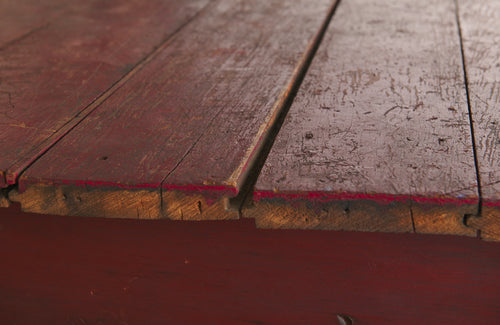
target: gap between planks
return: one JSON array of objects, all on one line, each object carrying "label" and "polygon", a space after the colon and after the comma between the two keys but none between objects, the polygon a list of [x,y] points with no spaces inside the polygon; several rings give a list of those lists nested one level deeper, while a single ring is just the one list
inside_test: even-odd
[{"label": "gap between planks", "polygon": [[[190,18],[171,33],[158,45],[148,54],[138,62],[135,65],[129,72],[124,75],[109,88],[103,92],[100,96],[85,108],[77,113],[74,117],[67,122],[58,130],[37,147],[32,150],[32,157],[27,161],[21,158],[11,166],[6,174],[6,180],[8,185],[17,185],[20,175],[69,133],[94,111],[114,93],[147,64],[168,45],[170,40],[181,30],[193,21],[211,5],[210,1]],[[16,187],[10,187],[11,191]]]},{"label": "gap between planks", "polygon": [[243,175],[239,191],[237,196],[229,200],[228,208],[234,210],[238,210],[240,214],[244,206],[251,197],[256,183],[266,160],[287,114],[310,66],[332,19],[341,0],[334,0],[327,13],[326,17],[317,33],[309,44],[301,60],[295,69],[288,85],[284,92],[276,104],[265,130],[260,136],[256,137],[257,143],[251,149],[243,166]]},{"label": "gap between planks", "polygon": [[472,149],[474,161],[477,185],[478,197],[477,211],[475,215],[464,215],[464,225],[467,225],[467,218],[472,217],[481,217],[483,201],[482,200],[482,193],[481,180],[478,160],[476,139],[474,129],[474,121],[472,109],[471,104],[469,88],[469,82],[463,42],[462,29],[460,18],[460,10],[458,0],[454,0],[456,21],[460,47],[460,51],[465,85],[465,89],[468,112],[470,131],[471,135]]},{"label": "gap between planks", "polygon": [[[472,114],[468,89],[467,92],[467,106],[468,118],[470,121],[471,144],[473,147],[474,151],[470,158],[474,160],[470,167],[475,166],[475,173],[471,172],[471,179],[475,178],[478,184],[478,200],[471,205],[468,211],[461,209],[454,209],[451,207],[441,208],[432,213],[429,211],[415,211],[417,215],[428,215],[432,214],[439,215],[448,210],[456,210],[457,216],[456,220],[454,220],[455,224],[449,232],[458,234],[466,225],[466,219],[471,216],[479,215],[481,211],[482,203],[480,200],[481,190],[480,186],[478,165],[477,158],[477,154],[475,148],[474,129],[472,123]],[[460,23],[458,19],[458,8],[455,0],[455,19],[449,19],[452,21],[454,20],[457,25],[460,38],[460,45],[461,57],[458,57],[464,74],[464,79],[463,81],[464,87],[468,87],[468,82],[466,70],[462,40],[461,36]],[[417,219],[413,217],[414,212],[413,209],[417,209],[417,206],[408,206],[410,214],[411,222],[407,231],[411,229],[415,232],[416,224]],[[471,223],[469,229],[466,229],[467,234],[474,235],[477,228]],[[359,225],[355,225],[354,229],[345,229],[348,230],[362,230]],[[294,213],[289,210],[284,213],[284,215],[289,215]],[[369,223],[368,221],[363,219],[361,223]],[[365,206],[361,211],[366,209]],[[433,220],[434,223],[437,220]],[[301,228],[299,225],[297,228]],[[420,223],[418,226],[421,227]],[[432,230],[428,232],[433,232]]]},{"label": "gap between planks", "polygon": [[[211,219],[207,212],[213,217],[218,219],[229,214],[235,215],[240,209],[246,195],[250,193],[256,181],[258,174],[258,165],[262,166],[267,154],[263,148],[270,146],[279,129],[279,117],[284,117],[303,78],[326,29],[340,0],[335,0],[327,9],[326,18],[319,22],[319,28],[312,33],[313,38],[308,44],[305,50],[301,49],[301,58],[291,67],[294,69],[290,79],[275,103],[271,112],[265,120],[253,142],[243,159],[239,170],[233,172],[236,189],[242,188],[246,189],[231,206],[236,207],[228,212],[227,198],[237,196],[237,190],[231,193],[224,193],[223,201],[212,204],[208,207],[200,203],[205,201],[203,196],[190,195],[189,198],[176,190],[168,191],[163,190],[166,176],[161,183],[159,193],[161,205],[165,200],[187,207],[192,207],[205,215],[204,219]],[[83,207],[83,213],[76,211],[77,215],[98,215],[92,208],[102,211],[101,216],[117,217],[121,214],[111,212],[110,206],[119,207],[114,203],[119,195],[118,191],[98,191],[86,198],[86,190],[72,192],[67,189],[59,188],[61,193],[53,193],[45,185],[29,193],[19,188],[20,195],[17,191],[12,191],[10,196],[13,201],[21,201],[24,209],[46,211],[40,207],[45,206],[44,202],[62,200],[58,205],[67,208],[72,201],[83,206],[82,202],[88,199],[100,200],[98,209],[89,205]],[[161,51],[168,45],[168,41],[166,41],[103,95],[83,112],[81,118],[74,120],[63,131],[59,132],[59,137],[55,139],[35,158],[20,169],[13,178],[17,181],[20,174],[24,171],[82,122],[137,72],[154,58]],[[120,189],[128,199],[142,202],[144,197],[148,207],[142,215],[153,215],[155,202],[158,198],[150,189],[131,191]],[[38,201],[42,206],[30,206],[33,200],[28,200],[29,196],[41,196],[33,201]],[[49,213],[66,214],[71,214],[75,212],[61,209]],[[52,198],[50,200],[43,200],[43,196]],[[198,215],[195,211],[189,215]],[[135,217],[131,214],[124,217]],[[103,197],[98,198],[101,193]],[[165,210],[160,206],[161,211]]]},{"label": "gap between planks", "polygon": [[498,138],[498,96],[498,90],[496,86],[499,77],[498,50],[494,45],[498,37],[498,17],[494,17],[498,10],[497,1],[488,1],[478,2],[463,0],[455,0],[457,20],[459,32],[467,94],[471,132],[473,137],[474,153],[480,200],[477,214],[465,215],[464,224],[477,230],[477,236],[487,240],[500,240],[500,208],[499,195],[498,178],[499,156],[496,148],[500,142]]}]

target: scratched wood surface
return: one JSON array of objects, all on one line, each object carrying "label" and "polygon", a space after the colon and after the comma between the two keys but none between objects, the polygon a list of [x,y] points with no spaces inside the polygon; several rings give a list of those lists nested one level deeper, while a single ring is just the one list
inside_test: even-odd
[{"label": "scratched wood surface", "polygon": [[12,1],[4,0],[0,2],[0,50],[9,45],[21,40],[35,32],[46,27],[53,18],[61,14],[69,3],[68,1],[56,0],[49,0],[41,2],[36,0],[26,0]]},{"label": "scratched wood surface", "polygon": [[[23,40],[39,30],[46,28],[50,21],[62,13],[68,2],[57,0],[44,2],[28,0],[18,1],[0,1],[0,56],[2,55],[2,51],[9,46]],[[2,175],[0,175],[0,207],[6,207],[10,205],[5,190],[1,189],[5,183]],[[0,90],[0,97],[9,96],[9,93],[5,93]]]},{"label": "scratched wood surface", "polygon": [[[193,17],[208,1],[194,0],[185,2],[155,0],[146,4],[141,1],[130,1],[126,3],[119,1],[74,1],[67,4],[62,14],[56,5],[53,9],[48,5],[28,9],[19,15],[19,22],[9,23],[14,18],[5,16],[15,13],[13,1],[0,2],[0,26],[15,26],[1,32],[4,41],[0,53],[0,187],[16,183],[18,174],[86,114],[85,109],[105,91],[114,84],[157,46]],[[38,16],[49,11],[53,13],[43,20]],[[33,19],[33,26],[22,24],[29,19]],[[28,27],[33,29],[29,32],[18,32]],[[17,9],[25,9],[22,1]]]},{"label": "scratched wood surface", "polygon": [[165,220],[148,221],[69,217],[22,213],[15,203],[0,218],[0,319],[2,324],[31,325],[80,325],[125,324],[134,325],[195,324],[242,324],[339,325],[336,314],[348,314],[354,321],[354,325],[420,325],[424,324],[497,325],[500,318],[500,244],[456,236],[309,231],[305,230],[257,230],[251,220],[188,223]]},{"label": "scratched wood surface", "polygon": [[[50,21],[62,13],[65,8],[66,2],[58,0],[41,2],[39,1],[26,0],[22,1],[0,1],[0,57],[5,48],[28,37],[34,33],[47,27]],[[0,207],[8,207],[10,203],[7,197],[7,191],[3,188],[6,184],[3,174],[0,170]],[[5,96],[9,97],[11,93],[0,91],[0,98]],[[0,86],[2,81],[0,78]],[[5,114],[5,111],[0,117]]]},{"label": "scratched wood surface", "polygon": [[213,3],[194,21],[174,36],[155,58],[138,72],[23,174],[19,181],[19,195],[13,194],[10,198],[21,202],[24,210],[57,214],[135,218],[210,219],[238,218],[237,211],[226,211],[226,198],[235,196],[240,187],[246,167],[278,109],[279,102],[287,96],[289,84],[316,34],[322,25],[332,4],[330,0],[312,2],[303,0],[293,2],[276,0],[231,1],[221,0]]},{"label": "scratched wood surface", "polygon": [[371,231],[447,233],[475,236],[475,230],[463,225],[464,214],[473,213],[477,210],[478,195],[459,38],[453,1],[390,1],[375,2],[363,0],[342,1],[284,123],[257,183],[253,207],[246,210],[245,215],[256,218],[261,227],[340,229]]},{"label": "scratched wood surface", "polygon": [[500,45],[500,1],[475,1],[459,0],[459,9],[464,51],[465,63],[468,79],[468,89],[474,125],[478,165],[481,181],[483,206],[482,217],[469,219],[472,225],[479,226],[483,231],[483,236],[495,238],[500,241]]}]

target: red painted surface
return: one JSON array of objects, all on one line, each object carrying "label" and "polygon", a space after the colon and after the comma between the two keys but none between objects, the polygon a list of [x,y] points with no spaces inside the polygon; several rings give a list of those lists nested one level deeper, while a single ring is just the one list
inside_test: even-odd
[{"label": "red painted surface", "polygon": [[[486,206],[493,206],[500,207],[500,105],[500,73],[499,64],[500,48],[497,44],[500,37],[500,2],[492,0],[488,1],[457,0],[463,45],[463,52],[468,81],[470,108],[474,129],[478,170],[480,174],[482,189],[482,198]],[[495,213],[500,221],[500,209]]]},{"label": "red painted surface", "polygon": [[267,126],[269,116],[277,110],[276,103],[281,100],[293,79],[296,67],[301,65],[304,53],[309,49],[309,41],[315,37],[333,1],[327,0],[316,1],[313,6],[306,0],[297,2],[258,0],[248,4],[246,0],[224,0],[211,3],[195,18],[159,49],[156,55],[114,92],[93,111],[20,175],[18,182],[20,190],[33,184],[52,184],[58,180],[112,184],[160,184],[163,190],[194,186],[207,191],[213,202],[226,192],[216,190],[217,186],[227,188],[230,194],[236,193],[245,176],[239,166],[254,158],[249,156],[255,146],[255,139],[261,136]]},{"label": "red painted surface", "polygon": [[[326,192],[324,197],[329,197],[329,193],[375,193],[369,200],[382,201],[397,201],[411,199],[419,203],[473,205],[469,210],[477,210],[479,193],[474,165],[474,154],[468,117],[466,88],[461,57],[460,42],[456,22],[456,0],[386,1],[351,0],[341,2],[288,113],[256,184],[257,191],[275,191],[285,193]],[[493,66],[484,64],[485,70]]]},{"label": "red painted surface", "polygon": [[[55,0],[51,0],[45,5],[32,5],[29,0],[27,4],[20,4],[17,9],[6,1],[0,2],[0,28],[13,25],[0,33],[0,118],[0,187],[14,184],[21,173],[55,144],[94,109],[92,105],[116,85],[159,46],[164,43],[195,17],[208,4],[207,0],[177,1],[173,0],[137,1],[70,1],[61,6]],[[9,14],[18,13],[18,22],[11,24]],[[35,25],[22,23],[32,20]],[[3,40],[11,40],[2,45]]]},{"label": "red painted surface", "polygon": [[353,316],[356,324],[497,324],[500,319],[500,244],[462,237],[313,231],[256,230],[250,220],[223,222],[184,222],[96,219],[26,214],[15,206],[0,211],[0,323],[5,324],[336,324],[335,312]]}]

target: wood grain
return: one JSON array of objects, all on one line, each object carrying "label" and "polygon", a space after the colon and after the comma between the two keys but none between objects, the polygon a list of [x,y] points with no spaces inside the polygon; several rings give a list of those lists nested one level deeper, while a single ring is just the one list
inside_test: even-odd
[{"label": "wood grain", "polygon": [[480,230],[479,233],[479,237],[485,240],[492,241],[500,241],[500,214],[497,206],[489,206],[487,205],[482,207],[481,215],[479,216],[472,215],[465,219],[466,224],[470,227]]},{"label": "wood grain", "polygon": [[254,207],[244,212],[246,216],[258,218],[257,224],[285,227],[438,233],[475,235],[475,230],[463,225],[464,214],[477,212],[478,195],[459,38],[454,1],[381,1],[352,0],[341,3],[271,151],[256,186]]},{"label": "wood grain", "polygon": [[163,220],[151,221],[72,217],[21,213],[17,204],[0,214],[0,318],[4,324],[33,325],[76,324],[80,325],[119,324],[139,325],[190,324],[268,324],[339,324],[335,314],[346,314],[353,318],[355,325],[420,324],[495,325],[500,317],[500,244],[465,237],[410,234],[396,234],[255,229],[252,220],[186,223]]},{"label": "wood grain", "polygon": [[0,191],[0,208],[6,208],[10,206],[10,201],[9,201],[8,197],[4,191]]},{"label": "wood grain", "polygon": [[474,123],[477,157],[481,184],[483,207],[483,215],[488,222],[476,220],[482,225],[484,235],[488,232],[488,227],[496,227],[496,239],[500,241],[500,235],[498,231],[498,226],[500,218],[500,46],[500,1],[473,1],[461,0],[458,1],[463,43],[464,56],[468,80],[468,88],[472,115]]},{"label": "wood grain", "polygon": [[0,52],[10,45],[20,41],[38,31],[47,27],[53,19],[62,14],[71,1],[53,0],[42,1],[30,0],[8,1],[0,1]]},{"label": "wood grain", "polygon": [[[73,1],[64,12],[53,19],[45,26],[14,42],[0,51],[0,188],[16,182],[19,174],[57,140],[66,129],[72,127],[84,116],[84,110],[103,93],[130,71],[145,57],[195,15],[208,2],[204,0],[194,0],[186,2],[154,0],[146,4],[141,1],[120,2],[115,0],[104,3],[100,1]],[[25,14],[33,14],[36,22],[39,11],[31,10]]]},{"label": "wood grain", "polygon": [[[47,212],[40,204],[32,204],[33,193],[38,188],[46,193],[47,185],[56,193],[60,185],[83,189],[92,188],[106,191],[121,188],[123,192],[133,189],[162,192],[161,210],[156,217],[166,217],[174,219],[225,219],[238,217],[238,211],[226,211],[227,199],[238,194],[244,169],[278,108],[276,104],[287,94],[295,68],[299,65],[313,38],[320,28],[332,2],[327,0],[313,2],[303,0],[294,2],[254,0],[236,1],[222,0],[214,3],[200,16],[171,39],[156,57],[104,102],[25,173],[20,179],[18,200],[30,211]],[[130,213],[118,208],[114,213],[118,217]],[[92,191],[97,205],[100,199],[98,191]],[[58,208],[49,212],[58,214]],[[125,204],[132,207],[136,204]]]}]

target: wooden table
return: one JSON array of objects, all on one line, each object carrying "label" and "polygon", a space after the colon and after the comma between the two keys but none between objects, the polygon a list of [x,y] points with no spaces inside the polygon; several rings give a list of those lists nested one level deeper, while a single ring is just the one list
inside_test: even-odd
[{"label": "wooden table", "polygon": [[259,227],[457,234],[500,240],[500,156],[499,152],[500,9],[498,1],[447,0],[405,1],[332,0],[310,1],[157,0],[146,3],[135,1],[39,2],[26,0],[20,4],[2,3],[0,26],[0,205],[4,207],[17,200],[24,211],[64,215],[147,219],[208,220],[255,218]]},{"label": "wooden table", "polygon": [[[500,226],[500,1],[491,0],[382,0],[199,0],[101,1],[0,1],[0,247],[0,323],[17,324],[358,324],[497,324],[500,318],[499,245]],[[408,234],[362,233],[358,231],[414,233]],[[427,234],[444,234],[477,237],[433,236]],[[254,228],[296,228],[265,230]]]},{"label": "wooden table", "polygon": [[419,324],[496,325],[500,316],[500,243],[459,236],[269,229],[256,229],[252,219],[190,222],[186,221],[89,218],[22,213],[17,203],[6,209],[0,220],[0,323],[24,325],[92,325],[237,324],[346,325],[338,320],[338,315],[344,315],[356,325]]}]

